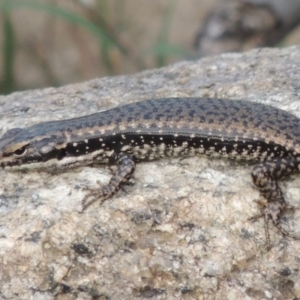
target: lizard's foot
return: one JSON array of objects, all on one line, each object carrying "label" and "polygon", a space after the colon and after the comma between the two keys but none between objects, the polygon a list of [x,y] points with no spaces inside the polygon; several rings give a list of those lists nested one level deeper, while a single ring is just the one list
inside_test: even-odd
[{"label": "lizard's foot", "polygon": [[262,213],[253,217],[250,218],[251,221],[257,220],[258,218],[263,217],[264,219],[264,224],[266,239],[266,246],[269,251],[270,247],[270,243],[269,224],[269,220],[272,220],[273,223],[276,227],[282,234],[282,235],[287,236],[294,239],[300,239],[300,236],[289,232],[282,227],[280,223],[280,218],[283,211],[283,210],[290,209],[296,209],[292,207],[284,205],[284,207],[281,203],[277,202],[269,202],[266,204],[262,204],[261,202],[257,201],[260,206],[264,206]]},{"label": "lizard's foot", "polygon": [[97,180],[97,184],[99,185],[99,188],[92,189],[88,188],[85,188],[83,189],[88,191],[88,192],[82,200],[82,212],[89,206],[95,202],[100,199],[101,201],[100,205],[114,193],[110,185],[106,185],[104,186],[99,182]]}]

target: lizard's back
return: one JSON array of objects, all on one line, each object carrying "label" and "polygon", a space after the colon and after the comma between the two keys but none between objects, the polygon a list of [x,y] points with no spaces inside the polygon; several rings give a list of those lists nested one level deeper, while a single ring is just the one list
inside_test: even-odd
[{"label": "lizard's back", "polygon": [[39,139],[52,137],[56,143],[70,143],[69,151],[72,155],[72,144],[88,140],[96,150],[102,145],[108,150],[126,151],[139,159],[154,159],[159,157],[195,153],[204,153],[208,155],[223,156],[252,160],[263,160],[274,157],[293,156],[300,154],[300,143],[299,120],[296,116],[282,110],[262,104],[238,100],[190,98],[170,98],[151,100],[133,103],[90,115],[67,120],[41,123],[23,129],[14,139],[29,140],[37,135]]}]

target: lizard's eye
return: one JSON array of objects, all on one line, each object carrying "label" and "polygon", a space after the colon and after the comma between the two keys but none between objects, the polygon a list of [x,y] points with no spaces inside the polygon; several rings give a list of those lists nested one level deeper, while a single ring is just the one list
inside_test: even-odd
[{"label": "lizard's eye", "polygon": [[18,156],[22,156],[25,155],[28,149],[28,145],[26,145],[14,151],[14,155]]}]

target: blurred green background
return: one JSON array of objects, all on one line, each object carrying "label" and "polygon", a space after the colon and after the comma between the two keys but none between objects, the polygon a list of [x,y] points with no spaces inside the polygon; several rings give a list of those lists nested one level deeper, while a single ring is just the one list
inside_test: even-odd
[{"label": "blurred green background", "polygon": [[0,94],[7,94],[13,91],[52,86],[59,86],[70,83],[78,82],[97,77],[132,73],[146,69],[160,67],[179,60],[195,58],[194,40],[203,19],[217,0],[187,0],[183,1],[173,0],[39,0],[32,1],[26,0],[0,0],[0,47],[1,51],[0,68]]}]

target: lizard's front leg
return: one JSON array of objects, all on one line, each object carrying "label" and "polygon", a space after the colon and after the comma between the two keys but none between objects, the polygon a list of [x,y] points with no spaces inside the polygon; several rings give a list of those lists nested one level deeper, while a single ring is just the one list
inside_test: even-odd
[{"label": "lizard's front leg", "polygon": [[267,242],[268,249],[270,245],[270,239],[269,235],[268,222],[270,218],[275,226],[279,229],[282,234],[295,238],[299,239],[300,237],[293,235],[282,228],[279,222],[282,211],[287,208],[287,204],[285,200],[281,190],[278,184],[277,180],[294,172],[294,171],[298,171],[298,162],[296,158],[292,157],[287,157],[283,158],[278,158],[273,160],[260,163],[254,166],[252,173],[252,179],[254,183],[261,193],[267,200],[268,202],[265,207],[262,214],[264,218],[265,226],[265,231]]},{"label": "lizard's front leg", "polygon": [[135,168],[135,162],[131,156],[123,153],[118,155],[117,162],[118,168],[111,178],[108,184],[98,189],[89,190],[89,193],[83,198],[82,203],[83,207],[82,211],[84,211],[86,208],[99,199],[101,199],[101,204],[103,202],[114,194],[120,189],[121,185],[128,181],[133,173]]}]

